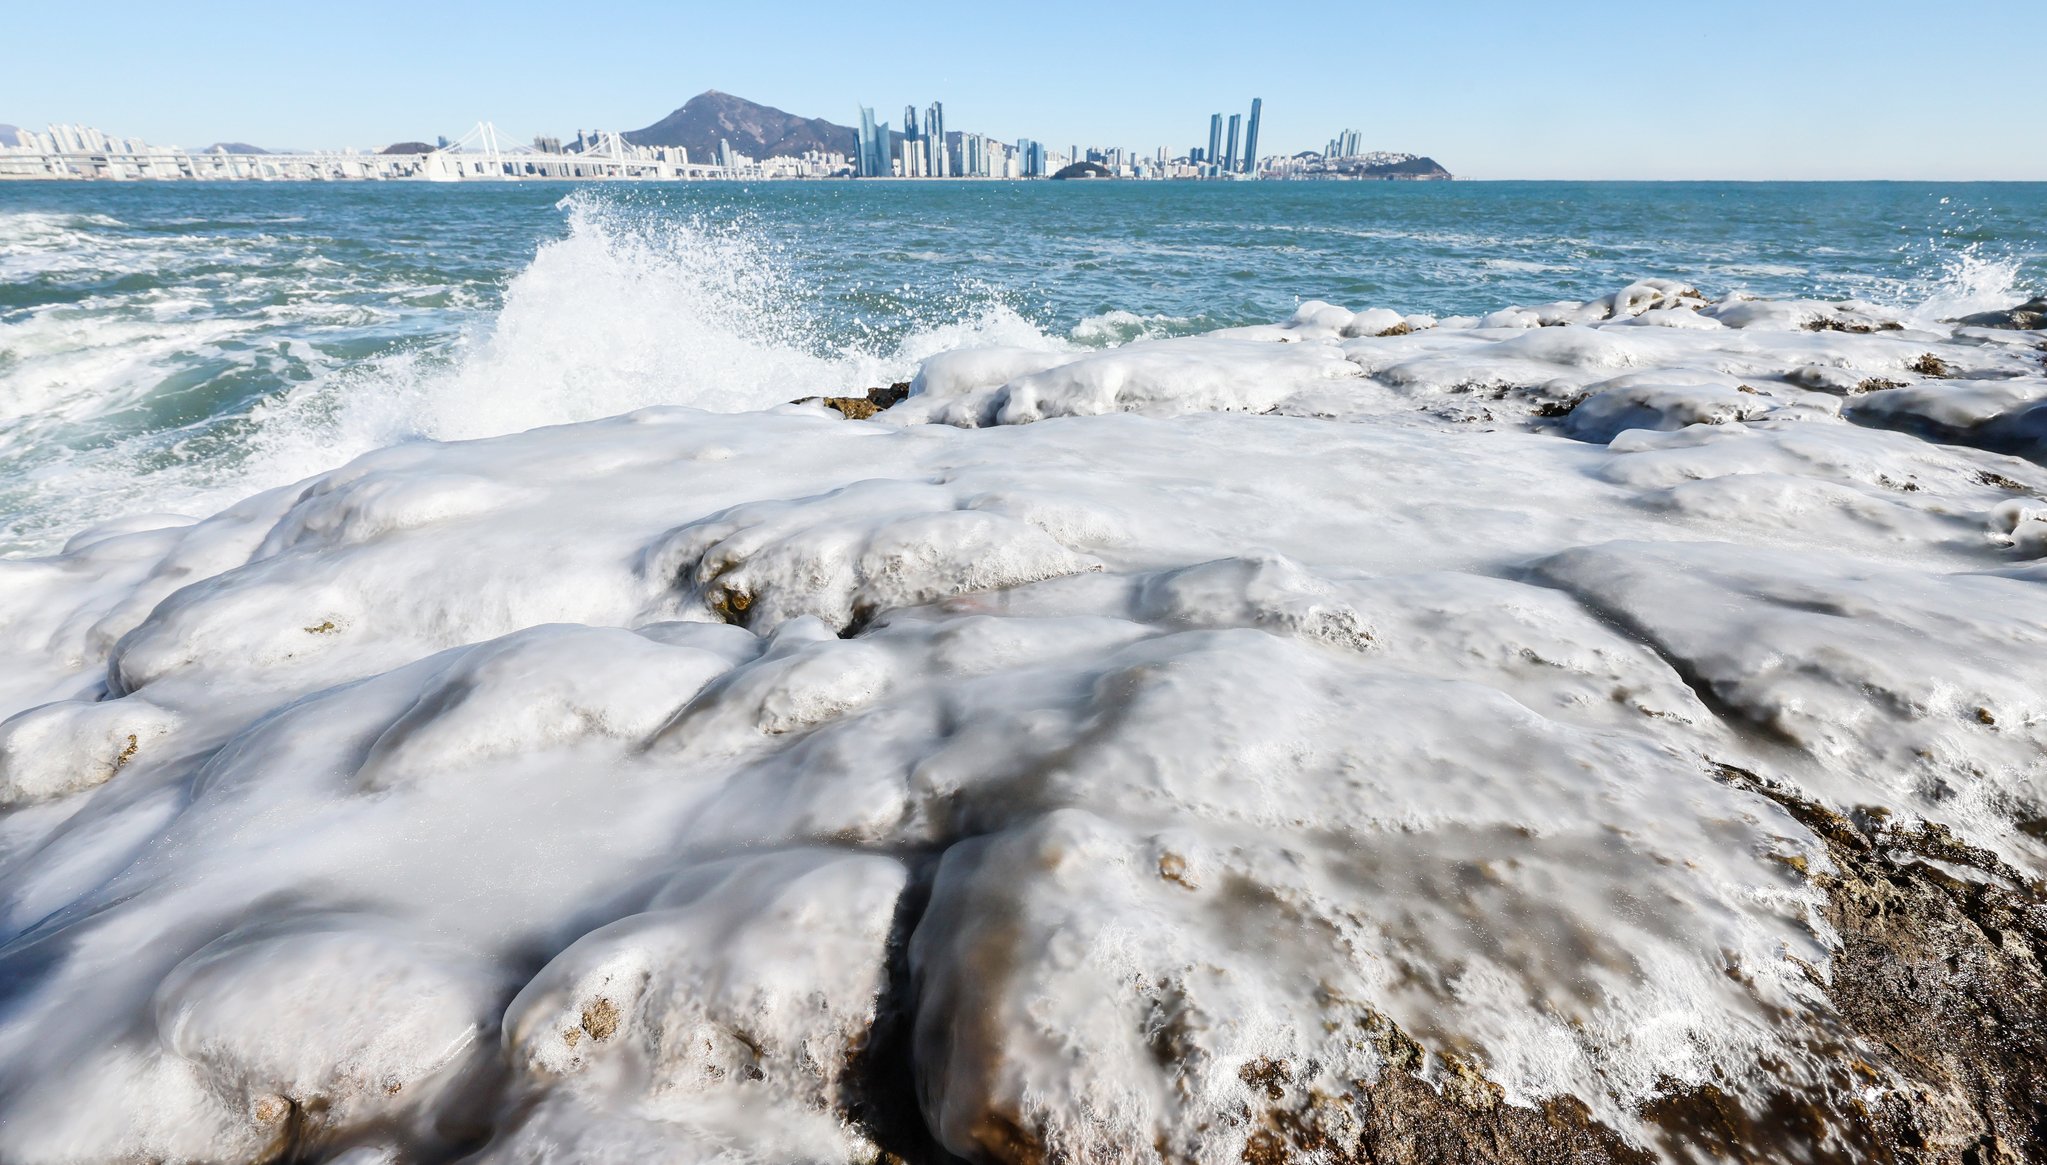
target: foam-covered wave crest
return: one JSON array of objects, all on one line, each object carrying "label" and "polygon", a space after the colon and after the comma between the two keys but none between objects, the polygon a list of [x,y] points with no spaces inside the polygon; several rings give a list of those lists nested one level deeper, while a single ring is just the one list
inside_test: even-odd
[{"label": "foam-covered wave crest", "polygon": [[[292,481],[402,440],[469,440],[607,416],[661,403],[730,413],[907,379],[922,360],[941,351],[992,343],[1029,347],[1065,346],[993,297],[891,333],[827,321],[789,258],[747,223],[671,214],[579,193],[561,201],[566,227],[505,283],[496,312],[448,313],[455,328],[361,360],[265,332],[280,311],[324,334],[350,322],[323,316],[320,302],[250,312],[243,318],[211,318],[200,299],[171,286],[140,304],[102,311],[57,307],[1,327],[0,408],[0,446],[39,443],[62,471],[42,479],[0,480],[0,507],[17,549],[48,548],[63,532],[137,509],[206,512],[256,490]],[[223,390],[216,410],[170,432],[126,421],[200,377],[285,386],[238,402]],[[43,216],[23,254],[58,254],[62,241],[96,226],[75,216]],[[289,282],[345,278],[299,263],[280,278]],[[169,262],[140,249],[121,261],[145,267]]]}]

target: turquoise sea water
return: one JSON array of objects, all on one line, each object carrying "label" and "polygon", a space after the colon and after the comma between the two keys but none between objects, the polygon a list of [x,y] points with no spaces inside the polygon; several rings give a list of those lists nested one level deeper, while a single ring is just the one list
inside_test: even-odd
[{"label": "turquoise sea water", "polygon": [[46,551],[86,524],[137,511],[202,512],[397,439],[475,437],[668,402],[734,409],[902,377],[930,352],[970,343],[1100,344],[1284,318],[1304,298],[1447,315],[1602,294],[1645,275],[1776,297],[1855,297],[1953,315],[2047,291],[2047,184],[1288,184],[810,183],[623,186],[16,183],[0,185],[0,553]]}]

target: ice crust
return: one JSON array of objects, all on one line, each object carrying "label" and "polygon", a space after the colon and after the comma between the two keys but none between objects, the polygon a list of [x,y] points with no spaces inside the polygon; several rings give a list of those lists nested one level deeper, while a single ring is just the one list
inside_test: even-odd
[{"label": "ice crust", "polygon": [[2046,474],[2032,461],[2047,380],[2030,336],[1920,322],[1862,304],[1711,300],[1679,282],[1644,280],[1603,298],[1444,320],[1310,302],[1282,324],[1092,350],[962,349],[927,359],[906,402],[865,422],[803,404],[738,415],[669,407],[475,442],[401,444],[202,519],[154,515],[81,533],[54,557],[0,561],[1,1158],[10,1162],[393,1160],[475,1151],[480,1161],[871,1161],[906,1118],[951,1152],[981,1159],[1236,1161],[1264,1100],[1246,1072],[1272,1061],[1334,1091],[1389,1069],[1370,1033],[1392,1022],[1423,1046],[1430,1079],[1470,1064],[1521,1105],[1566,1094],[1646,1146],[1639,1106],[1674,1086],[1797,1087],[1812,1070],[1832,938],[1798,869],[1825,862],[1823,847],[1775,803],[1715,778],[1733,764],[1826,804],[1939,823],[2028,876],[2047,874]]}]

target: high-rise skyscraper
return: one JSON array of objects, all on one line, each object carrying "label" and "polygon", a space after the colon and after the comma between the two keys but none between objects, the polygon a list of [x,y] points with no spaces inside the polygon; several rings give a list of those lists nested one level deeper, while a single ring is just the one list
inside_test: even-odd
[{"label": "high-rise skyscraper", "polygon": [[1258,158],[1257,145],[1262,107],[1262,98],[1254,98],[1251,105],[1249,121],[1246,130],[1246,135],[1241,170],[1246,173],[1256,172]]},{"label": "high-rise skyscraper", "polygon": [[1215,164],[1221,156],[1222,114],[1217,113],[1212,115],[1210,125],[1208,143],[1204,159],[1208,164]]},{"label": "high-rise skyscraper", "polygon": [[1023,177],[1044,177],[1046,173],[1046,154],[1042,143],[1029,139],[1019,139],[1016,149],[1019,161],[1019,174]]},{"label": "high-rise skyscraper", "polygon": [[856,174],[860,177],[885,177],[891,173],[891,131],[887,122],[877,124],[871,107],[861,106],[860,111],[860,124],[856,144]]},{"label": "high-rise skyscraper", "polygon": [[929,140],[927,173],[933,177],[950,177],[946,142],[942,102],[934,102],[927,108],[925,120],[926,135]]},{"label": "high-rise skyscraper", "polygon": [[1229,117],[1226,142],[1222,160],[1222,168],[1224,173],[1234,172],[1238,169],[1239,161],[1238,145],[1243,115],[1233,114]]}]

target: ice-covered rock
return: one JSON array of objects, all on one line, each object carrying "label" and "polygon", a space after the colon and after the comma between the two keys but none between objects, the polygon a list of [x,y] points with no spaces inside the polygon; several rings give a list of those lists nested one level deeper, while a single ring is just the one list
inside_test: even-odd
[{"label": "ice-covered rock", "polygon": [[546,1154],[549,1143],[600,1125],[600,1156],[654,1160],[715,1158],[723,1145],[750,1144],[752,1153],[785,1159],[856,1160],[873,1156],[875,1145],[837,1115],[880,1037],[874,1031],[888,974],[889,942],[907,871],[893,858],[821,850],[797,850],[708,863],[682,871],[639,912],[591,932],[554,958],[510,1003],[503,1035],[518,1083],[539,1102],[485,1160],[520,1161]]},{"label": "ice-covered rock", "polygon": [[676,530],[647,552],[647,573],[688,591],[711,615],[767,632],[789,619],[809,614],[842,631],[862,625],[877,613],[964,592],[997,590],[1101,567],[1097,561],[1063,544],[1040,526],[1005,512],[1004,498],[963,498],[944,486],[874,481],[854,484],[825,497],[747,504]]},{"label": "ice-covered rock", "polygon": [[0,724],[0,806],[11,806],[79,792],[105,782],[149,748],[153,760],[157,743],[177,725],[176,715],[138,696],[120,700],[56,702],[21,711]]},{"label": "ice-covered rock", "polygon": [[1935,381],[1874,391],[1844,407],[1844,415],[1859,424],[1906,431],[1934,440],[2038,457],[2047,447],[2047,377],[2026,377],[2004,380],[1949,382]]},{"label": "ice-covered rock", "polygon": [[1607,442],[1622,431],[1633,429],[1672,430],[1695,424],[1720,424],[1757,419],[1770,413],[1772,403],[1754,393],[1712,385],[1654,384],[1638,383],[1595,391],[1572,409],[1564,423],[1565,431],[1580,440]]},{"label": "ice-covered rock", "polygon": [[916,394],[888,414],[897,424],[927,421],[966,426],[1025,423],[1052,417],[1097,415],[1121,410],[1165,416],[1188,411],[1265,411],[1318,382],[1357,375],[1341,352],[1325,343],[1305,342],[1282,344],[1255,339],[1215,336],[1139,342],[1085,355],[987,387],[961,392]]},{"label": "ice-covered rock", "polygon": [[1286,323],[1096,349],[963,348],[927,359],[907,399],[859,424],[806,404],[730,416],[667,407],[479,442],[404,444],[201,519],[151,515],[81,533],[59,555],[0,563],[0,1158],[10,1162],[991,1160],[1808,1160],[1915,1145],[1949,1158],[2030,1137],[2047,856],[2046,490],[2035,428],[2047,389],[2023,335],[1908,321],[1869,304],[1707,300],[1688,284],[1647,279],[1602,297],[1440,320],[1308,302]]},{"label": "ice-covered rock", "polygon": [[1407,333],[1415,330],[1400,313],[1381,308],[1373,308],[1356,314],[1340,328],[1340,334],[1349,337],[1380,337]]},{"label": "ice-covered rock", "polygon": [[1356,318],[1351,311],[1319,300],[1310,300],[1300,305],[1283,326],[1289,329],[1322,335],[1345,334]]},{"label": "ice-covered rock", "polygon": [[[1719,544],[1619,543],[1571,550],[1537,566],[1538,576],[1566,588],[1655,644],[1691,682],[1758,731],[1797,749],[1812,763],[1805,783],[1833,804],[1889,806],[2039,861],[2038,841],[2021,835],[2019,824],[2047,819],[2047,702],[2038,694],[2047,678],[2038,662],[2047,643],[2047,596],[2035,584],[1976,574],[1941,576],[1854,563],[1814,563],[1792,554]],[[2008,530],[2031,518],[2014,508],[1999,522]]]}]

